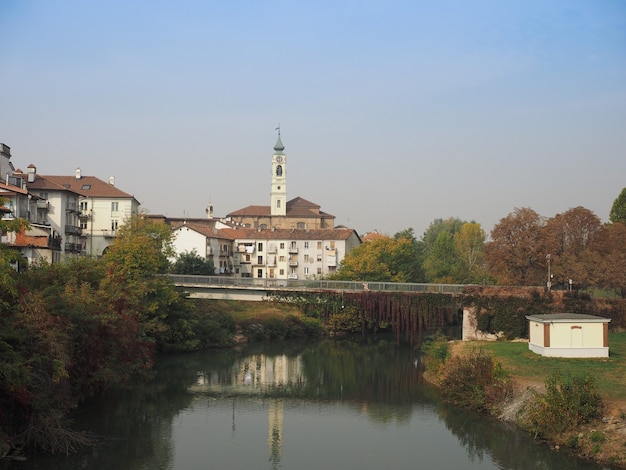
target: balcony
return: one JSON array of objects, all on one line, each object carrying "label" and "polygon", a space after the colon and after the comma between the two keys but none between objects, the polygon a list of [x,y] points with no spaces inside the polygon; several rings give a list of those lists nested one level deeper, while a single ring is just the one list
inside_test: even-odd
[{"label": "balcony", "polygon": [[90,210],[85,209],[81,209],[79,215],[80,218],[83,219],[91,219],[92,215],[92,211]]},{"label": "balcony", "polygon": [[298,248],[295,246],[290,246],[288,250],[288,253],[291,254],[298,254]]},{"label": "balcony", "polygon": [[39,200],[36,204],[37,209],[46,210],[46,211],[49,210],[49,201],[43,201]]},{"label": "balcony", "polygon": [[115,238],[117,235],[117,230],[104,230],[103,229],[102,234],[105,238]]},{"label": "balcony", "polygon": [[298,260],[296,259],[291,259],[288,261],[288,265],[291,267],[297,267],[298,265]]},{"label": "balcony", "polygon": [[75,252],[79,253],[83,250],[81,244],[66,242],[64,246],[66,252]]},{"label": "balcony", "polygon": [[66,211],[78,213],[79,212],[77,203],[69,202],[66,205]]},{"label": "balcony", "polygon": [[298,279],[298,275],[294,273],[288,275],[288,279],[292,280],[296,280]]},{"label": "balcony", "polygon": [[74,235],[78,236],[82,235],[82,228],[78,226],[69,225],[65,225],[65,234],[68,235]]}]

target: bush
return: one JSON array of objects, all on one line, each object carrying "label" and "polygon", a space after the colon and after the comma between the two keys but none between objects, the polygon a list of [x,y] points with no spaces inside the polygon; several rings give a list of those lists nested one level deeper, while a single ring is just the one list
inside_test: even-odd
[{"label": "bush", "polygon": [[522,425],[538,436],[545,436],[574,429],[582,424],[587,423],[601,416],[602,408],[602,400],[596,390],[595,381],[590,376],[578,376],[563,378],[558,372],[551,375],[546,381],[546,390],[543,395],[535,391],[535,401],[529,406],[522,421]]},{"label": "bush", "polygon": [[473,409],[481,412],[494,410],[500,407],[512,392],[512,385],[500,363],[481,351],[473,351],[466,357],[454,357],[447,362],[445,369],[445,374],[441,382],[442,396],[445,401],[457,406]]},{"label": "bush", "polygon": [[441,373],[446,362],[450,358],[450,353],[448,340],[444,334],[439,332],[424,341],[421,347],[422,354],[425,366],[428,371],[436,375]]}]

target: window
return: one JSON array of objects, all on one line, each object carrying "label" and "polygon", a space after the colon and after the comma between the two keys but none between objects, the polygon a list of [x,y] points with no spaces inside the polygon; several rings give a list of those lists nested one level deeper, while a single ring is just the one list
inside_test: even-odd
[{"label": "window", "polygon": [[263,263],[263,256],[258,256],[257,259],[257,264],[262,265]]},{"label": "window", "polygon": [[317,269],[317,274],[320,275],[322,274],[322,269],[323,268],[319,267]]},{"label": "window", "polygon": [[91,189],[91,185],[89,184],[83,184],[81,189],[83,190],[87,190]]},{"label": "window", "polygon": [[310,242],[306,241],[304,243],[304,248],[307,249],[309,248],[309,243]]},{"label": "window", "polygon": [[318,241],[317,244],[317,249],[320,250],[324,247],[323,246],[322,241]]},{"label": "window", "polygon": [[310,268],[306,267],[304,269],[304,274],[307,275],[309,274],[309,269]]},{"label": "window", "polygon": [[258,243],[258,250],[259,252],[263,251],[263,243]]},{"label": "window", "polygon": [[80,221],[80,227],[82,230],[86,230],[87,228],[87,222],[85,221]]},{"label": "window", "polygon": [[299,222],[296,224],[296,228],[299,229],[305,229],[306,227],[305,223],[303,222]]},{"label": "window", "polygon": [[279,208],[281,207],[281,201],[282,200],[278,199],[276,201],[276,207]]},{"label": "window", "polygon": [[111,223],[111,230],[114,231],[118,229],[118,221],[116,220],[112,220]]},{"label": "window", "polygon": [[320,262],[322,261],[322,254],[317,254],[317,261]]},{"label": "window", "polygon": [[117,202],[111,202],[111,211],[113,212],[117,212],[119,209],[119,203]]},{"label": "window", "polygon": [[335,241],[330,241],[330,249],[333,250],[335,249]]},{"label": "window", "polygon": [[306,254],[304,256],[304,262],[309,262],[309,256],[310,255]]},{"label": "window", "polygon": [[263,271],[262,269],[258,269],[257,272],[257,278],[262,278],[263,276]]},{"label": "window", "polygon": [[283,242],[281,242],[279,246],[280,246],[280,249],[284,249],[285,247],[285,243]]},{"label": "window", "polygon": [[250,263],[251,259],[251,258],[249,254],[246,254],[245,257],[245,262]]},{"label": "window", "polygon": [[42,198],[46,200],[48,200],[49,196],[48,198],[48,193],[46,192],[41,192],[40,191],[39,196]]},{"label": "window", "polygon": [[284,269],[280,269],[279,272],[281,276],[284,276],[285,273]]},{"label": "window", "polygon": [[285,262],[285,257],[286,256],[282,255],[280,256],[279,257],[279,261],[281,262]]},{"label": "window", "polygon": [[79,206],[82,213],[83,212],[88,210],[88,205],[87,201],[81,201]]}]

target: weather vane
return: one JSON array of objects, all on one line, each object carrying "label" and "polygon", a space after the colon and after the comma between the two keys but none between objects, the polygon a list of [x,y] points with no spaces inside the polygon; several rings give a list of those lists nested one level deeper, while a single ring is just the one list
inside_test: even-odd
[{"label": "weather vane", "polygon": [[279,126],[274,129],[278,131],[278,136],[280,136],[280,123],[277,125]]}]

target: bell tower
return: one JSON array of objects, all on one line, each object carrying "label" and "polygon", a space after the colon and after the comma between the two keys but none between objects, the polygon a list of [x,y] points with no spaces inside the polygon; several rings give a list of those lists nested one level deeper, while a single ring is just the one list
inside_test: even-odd
[{"label": "bell tower", "polygon": [[280,135],[280,127],[278,127],[278,136],[277,141],[274,147],[274,153],[272,157],[272,169],[271,192],[271,201],[270,212],[271,216],[286,216],[286,200],[287,196],[286,183],[286,158],[283,152],[284,146],[282,143]]}]

